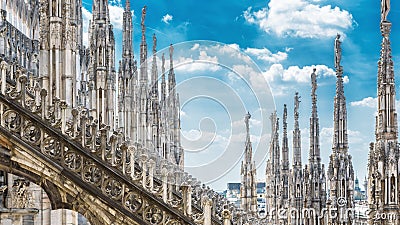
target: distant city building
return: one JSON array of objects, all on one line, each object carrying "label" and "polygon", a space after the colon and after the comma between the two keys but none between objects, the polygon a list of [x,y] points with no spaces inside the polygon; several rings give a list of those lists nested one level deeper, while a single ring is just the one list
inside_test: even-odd
[{"label": "distant city building", "polygon": [[356,202],[363,201],[367,200],[366,191],[366,190],[365,186],[363,191],[360,187],[359,180],[357,177],[355,180],[354,195],[354,199]]},{"label": "distant city building", "polygon": [[[228,183],[227,186],[227,190],[225,191],[227,200],[239,207],[241,206],[240,189],[241,191],[241,183]],[[265,182],[257,182],[256,185],[256,190],[257,208],[257,212],[261,214],[265,213],[265,189],[266,185]]]}]

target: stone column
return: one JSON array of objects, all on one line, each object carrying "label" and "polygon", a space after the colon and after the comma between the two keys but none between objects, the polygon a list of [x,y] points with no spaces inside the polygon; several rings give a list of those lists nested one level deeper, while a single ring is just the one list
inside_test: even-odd
[{"label": "stone column", "polygon": [[155,166],[155,162],[153,158],[154,157],[150,157],[150,160],[148,161],[149,167],[149,185],[150,183],[149,188],[150,192],[152,192],[154,187],[154,174]]},{"label": "stone column", "polygon": [[131,174],[130,175],[133,180],[135,180],[135,160],[136,148],[132,146],[131,145],[128,149],[128,150],[130,154],[130,170]]},{"label": "stone column", "polygon": [[162,197],[164,202],[167,202],[168,200],[168,171],[165,164],[164,163],[161,170],[162,182],[162,186],[163,192]]},{"label": "stone column", "polygon": [[146,187],[147,179],[147,162],[148,156],[146,154],[142,154],[140,160],[141,160],[142,168],[142,186],[145,187]]},{"label": "stone column", "polygon": [[202,224],[207,225],[212,225],[211,221],[212,217],[212,207],[213,203],[211,199],[206,196],[203,196],[203,200],[202,198],[203,203],[204,223]]}]

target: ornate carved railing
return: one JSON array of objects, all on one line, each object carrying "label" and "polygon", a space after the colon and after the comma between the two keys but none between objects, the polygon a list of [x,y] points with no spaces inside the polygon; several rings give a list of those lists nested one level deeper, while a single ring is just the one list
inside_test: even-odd
[{"label": "ornate carved railing", "polygon": [[33,76],[27,77],[21,69],[12,74],[1,68],[1,92],[0,99],[1,127],[45,156],[62,167],[72,179],[88,185],[89,189],[99,194],[99,198],[115,207],[123,213],[152,224],[266,224],[265,220],[259,220],[256,216],[246,214],[229,203],[225,198],[199,182],[173,164],[161,158],[155,153],[137,144],[130,145],[120,132],[111,132],[108,126],[99,123],[90,116],[86,108],[68,109],[64,101],[54,99],[51,106],[47,105],[45,100],[47,93],[44,89],[40,89],[37,79]]},{"label": "ornate carved railing", "polygon": [[[83,189],[87,190],[105,202],[128,216],[135,217],[140,221],[145,221],[151,224],[195,224],[195,221],[190,219],[182,213],[181,208],[183,208],[182,202],[177,200],[172,204],[167,204],[157,197],[157,192],[162,189],[155,186],[152,194],[136,183],[138,181],[144,179],[141,174],[134,173],[131,179],[124,175],[126,169],[118,170],[127,166],[127,146],[123,144],[120,145],[119,155],[112,152],[116,140],[111,140],[116,137],[110,137],[111,149],[109,150],[105,149],[101,151],[102,157],[106,158],[110,158],[115,161],[114,166],[110,166],[101,159],[95,154],[80,146],[73,140],[69,138],[59,130],[51,126],[47,121],[43,121],[43,116],[40,112],[44,105],[43,100],[40,106],[34,105],[30,105],[29,97],[24,96],[25,90],[25,84],[27,80],[25,76],[20,76],[17,82],[17,86],[22,87],[7,91],[7,95],[0,94],[0,100],[2,108],[1,115],[1,126],[14,136],[19,138],[27,144],[63,168],[65,175],[73,181],[84,184]],[[55,127],[63,127],[63,123],[58,120],[48,120]],[[61,103],[61,111],[66,110]],[[42,97],[46,94],[43,90]],[[101,136],[100,140],[105,140]],[[32,110],[30,113],[28,109]]]}]

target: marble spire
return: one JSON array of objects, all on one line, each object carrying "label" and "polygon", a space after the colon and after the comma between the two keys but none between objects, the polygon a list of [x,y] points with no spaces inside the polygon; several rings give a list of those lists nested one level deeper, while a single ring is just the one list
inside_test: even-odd
[{"label": "marble spire", "polygon": [[319,121],[317,107],[317,97],[316,93],[317,85],[317,79],[316,70],[314,67],[311,77],[312,90],[311,94],[312,104],[312,114],[310,120],[310,142],[309,161],[312,162],[320,162],[320,155],[319,134]]},{"label": "marble spire", "polygon": [[255,214],[257,211],[257,199],[256,184],[257,186],[256,179],[256,170],[255,163],[252,158],[252,146],[250,138],[249,125],[249,121],[251,117],[250,113],[247,113],[245,117],[246,133],[245,148],[245,152],[241,167],[241,182],[240,191],[241,205],[241,209],[248,213]]}]

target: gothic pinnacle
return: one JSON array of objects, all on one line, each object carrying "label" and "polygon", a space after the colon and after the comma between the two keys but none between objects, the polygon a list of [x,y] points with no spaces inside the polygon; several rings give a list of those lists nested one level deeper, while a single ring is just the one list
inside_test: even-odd
[{"label": "gothic pinnacle", "polygon": [[283,129],[282,146],[282,160],[283,166],[287,166],[287,169],[289,169],[289,154],[288,156],[289,150],[288,144],[287,127],[287,109],[286,104],[284,104],[283,121]]},{"label": "gothic pinnacle", "polygon": [[169,95],[171,95],[173,90],[175,89],[175,77],[173,65],[173,56],[174,48],[172,44],[171,43],[169,48],[170,60],[170,66],[168,79]]},{"label": "gothic pinnacle", "polygon": [[157,50],[156,51],[157,43],[157,39],[155,34],[153,34],[153,58],[152,69],[152,73],[151,84],[153,88],[152,87],[153,94],[154,96],[158,96],[158,79],[157,62],[157,58],[156,54]]},{"label": "gothic pinnacle", "polygon": [[315,161],[319,161],[320,159],[319,144],[319,122],[317,110],[317,97],[316,93],[317,85],[317,79],[316,70],[314,67],[312,75],[311,76],[312,89],[311,93],[312,101],[312,114],[310,120],[310,147],[309,160]]},{"label": "gothic pinnacle", "polygon": [[161,81],[161,91],[162,103],[163,101],[165,105],[166,95],[166,91],[165,74],[165,57],[163,52],[162,57],[162,65],[161,70],[162,68]]},{"label": "gothic pinnacle", "polygon": [[337,77],[336,88],[336,95],[334,99],[334,125],[333,144],[333,148],[332,146],[334,152],[338,151],[347,153],[348,149],[347,136],[347,114],[345,96],[344,97],[343,76],[342,78],[343,69],[340,64],[341,52],[341,46],[340,35],[338,34],[335,40],[334,48],[335,50],[335,64]]},{"label": "gothic pinnacle", "polygon": [[298,92],[295,93],[294,102],[294,121],[293,140],[293,165],[296,166],[300,166],[301,168],[301,135],[299,125],[299,111],[298,113],[300,101],[300,97],[298,94]]}]

